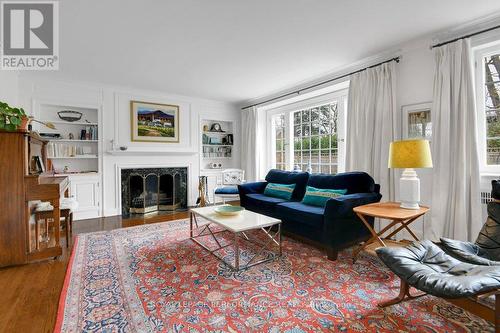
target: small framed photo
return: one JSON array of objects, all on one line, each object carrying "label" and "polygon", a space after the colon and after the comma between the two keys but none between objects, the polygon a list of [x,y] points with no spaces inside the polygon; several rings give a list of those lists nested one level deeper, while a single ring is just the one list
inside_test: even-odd
[{"label": "small framed photo", "polygon": [[174,105],[153,103],[137,101],[131,101],[131,141],[148,142],[171,143],[179,143],[179,105]]},{"label": "small framed photo", "polygon": [[431,112],[432,102],[424,102],[426,103],[411,104],[402,106],[402,133],[403,139],[424,139],[431,140],[432,136],[432,123]]}]

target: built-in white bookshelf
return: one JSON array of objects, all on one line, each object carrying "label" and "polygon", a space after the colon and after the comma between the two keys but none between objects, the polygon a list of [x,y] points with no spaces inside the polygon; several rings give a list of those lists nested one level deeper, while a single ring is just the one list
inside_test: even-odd
[{"label": "built-in white bookshelf", "polygon": [[[38,103],[36,109],[36,119],[46,123],[50,121],[57,129],[52,129],[36,123],[33,124],[33,129],[40,133],[42,137],[49,141],[47,145],[47,159],[50,160],[53,170],[57,173],[63,173],[63,172],[88,174],[93,172],[98,173],[100,165],[99,149],[100,143],[100,128],[99,124],[100,116],[98,107],[90,107],[78,105],[71,105],[51,103]],[[81,113],[81,119],[74,121],[63,120],[59,117],[58,112],[67,110]]]},{"label": "built-in white bookshelf", "polygon": [[[200,123],[201,128],[201,144],[200,159],[201,169],[222,169],[232,167],[233,163],[234,143],[234,132],[233,134],[234,125],[232,121],[228,121],[212,119],[202,119]],[[214,164],[217,166],[214,168]]]}]

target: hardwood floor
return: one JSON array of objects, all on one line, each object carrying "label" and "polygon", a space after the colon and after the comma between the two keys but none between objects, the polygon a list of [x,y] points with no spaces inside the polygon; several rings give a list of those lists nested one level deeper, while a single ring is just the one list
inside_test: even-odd
[{"label": "hardwood floor", "polygon": [[[56,260],[48,260],[32,264],[0,269],[0,332],[52,332],[55,323],[60,293],[62,288],[70,252],[65,247],[65,239],[63,239],[64,244],[63,255]],[[168,213],[143,218],[122,219],[121,216],[75,221],[73,225],[73,236],[82,233],[115,229],[145,224],[176,220],[188,217],[188,211],[184,212]]]}]

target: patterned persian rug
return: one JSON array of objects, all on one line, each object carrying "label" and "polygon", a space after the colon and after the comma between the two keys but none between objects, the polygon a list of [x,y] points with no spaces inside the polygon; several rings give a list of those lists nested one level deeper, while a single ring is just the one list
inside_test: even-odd
[{"label": "patterned persian rug", "polygon": [[[297,241],[285,238],[283,242],[283,256],[275,261],[235,273],[189,239],[189,223],[186,219],[178,221],[79,235],[73,251],[60,301],[55,332],[291,332],[295,333],[331,331],[336,332],[494,332],[491,324],[438,298],[427,296],[382,309],[377,308],[377,302],[395,297],[399,290],[399,280],[375,257],[363,256],[353,265],[350,251],[343,251],[336,262],[329,261],[321,251]],[[241,250],[241,260],[246,260],[254,250],[250,247]],[[224,255],[231,259],[232,251],[228,249]]]}]

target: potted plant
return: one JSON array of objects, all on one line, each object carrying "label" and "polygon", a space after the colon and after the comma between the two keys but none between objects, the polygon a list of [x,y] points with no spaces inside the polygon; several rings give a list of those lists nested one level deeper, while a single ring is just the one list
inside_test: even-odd
[{"label": "potted plant", "polygon": [[0,101],[0,130],[14,131],[18,129],[26,129],[28,124],[29,120],[23,108],[16,108],[9,105],[6,102]]},{"label": "potted plant", "polygon": [[56,129],[53,123],[49,122],[43,122],[27,116],[23,108],[18,108],[12,107],[5,102],[0,101],[0,130],[14,131],[17,130],[26,130],[31,122],[36,122],[41,124],[51,129]]}]

